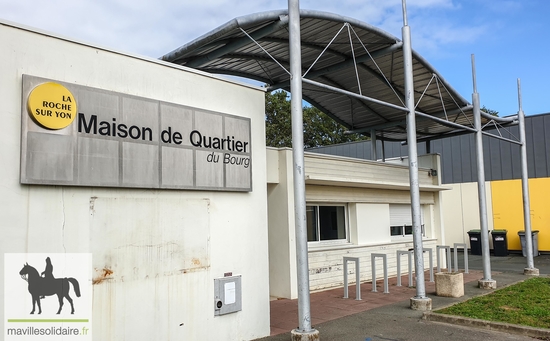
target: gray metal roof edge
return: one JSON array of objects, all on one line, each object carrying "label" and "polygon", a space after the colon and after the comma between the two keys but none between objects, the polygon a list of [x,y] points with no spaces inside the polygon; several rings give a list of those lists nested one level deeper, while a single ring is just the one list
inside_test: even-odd
[{"label": "gray metal roof edge", "polygon": [[305,9],[301,9],[300,12],[301,17],[312,18],[316,18],[323,19],[345,23],[346,22],[358,27],[374,32],[379,35],[391,40],[394,40],[394,42],[400,42],[401,40],[387,32],[367,23],[353,18],[332,13],[328,12],[312,10]]},{"label": "gray metal roof edge", "polygon": [[[245,29],[254,25],[267,21],[273,21],[277,20],[282,16],[288,15],[288,9],[281,9],[255,13],[235,18],[218,27],[162,56],[159,59],[171,62],[181,58],[187,52],[207,44],[215,40],[220,36],[230,31],[239,27]],[[347,22],[355,26],[374,32],[379,35],[396,42],[401,41],[398,38],[376,27],[356,19],[328,12],[304,9],[300,9],[300,16],[303,18],[316,18],[340,22],[344,23]]]},{"label": "gray metal roof edge", "polygon": [[[235,18],[188,43],[187,43],[159,58],[166,61],[174,61],[180,58],[187,52],[207,44],[215,40],[220,36],[232,30],[240,27],[244,29],[266,21],[273,21],[277,20],[282,16],[288,15],[288,9],[281,9],[255,13]],[[337,22],[348,23],[354,26],[370,31],[395,42],[401,42],[401,39],[381,29],[357,19],[333,13],[307,9],[300,9],[300,16],[303,18],[312,18],[328,20]],[[470,104],[467,100],[460,95],[429,62],[424,59],[420,54],[413,50],[413,54],[414,58],[430,71],[438,76],[438,77],[461,105],[466,106]]]},{"label": "gray metal roof edge", "polygon": [[[175,62],[189,52],[215,41],[217,38],[238,28],[246,29],[255,25],[271,21],[279,20],[284,16],[288,15],[288,9],[281,9],[255,13],[235,18],[188,43],[160,57],[161,60],[169,62]],[[300,9],[300,17],[305,18],[323,19],[336,22],[347,23],[374,33],[396,43],[401,41],[400,39],[383,30],[362,21],[352,18],[328,12],[305,9]],[[471,105],[471,103],[459,94],[432,65],[417,52],[413,49],[413,57],[428,70],[437,76],[454,98],[461,109]],[[482,116],[487,119],[493,119],[498,122],[505,123],[512,123],[517,117],[510,117],[504,118],[492,116],[484,112],[480,112]]]},{"label": "gray metal roof edge", "polygon": [[170,62],[174,61],[183,55],[188,51],[200,47],[209,43],[215,40],[219,36],[236,28],[239,27],[237,19],[233,19],[228,22],[211,31],[206,33],[199,37],[186,44],[181,46],[170,52],[158,58],[164,61]]},{"label": "gray metal roof edge", "polygon": [[547,113],[542,113],[534,114],[526,115],[526,119],[529,118],[537,117],[542,116],[549,116],[550,118],[550,112],[545,112]]}]

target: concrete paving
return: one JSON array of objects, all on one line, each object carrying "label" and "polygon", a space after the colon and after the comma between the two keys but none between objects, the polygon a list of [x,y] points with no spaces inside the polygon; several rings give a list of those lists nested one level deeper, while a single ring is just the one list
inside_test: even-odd
[{"label": "concrete paving", "polygon": [[[364,303],[349,303],[363,301],[349,301],[341,298],[340,288],[312,294],[312,313],[313,327],[320,332],[320,340],[345,340],[370,341],[407,340],[411,341],[452,340],[463,341],[480,340],[527,340],[534,341],[532,337],[504,332],[500,329],[494,330],[475,328],[471,325],[465,326],[455,323],[444,323],[431,321],[424,318],[424,312],[411,310],[409,299],[415,295],[415,288],[390,286],[390,294],[371,293],[371,283],[363,283],[361,293]],[[477,279],[483,278],[482,256],[468,255],[470,274],[465,276],[464,296],[459,298],[439,297],[435,295],[434,286],[426,281],[426,293],[432,300],[433,311],[493,291],[477,288]],[[497,282],[497,289],[530,278],[523,274],[527,259],[518,254],[512,254],[506,257],[491,257],[492,278]],[[275,301],[272,305],[272,336],[260,339],[267,341],[291,340],[290,327],[284,333],[280,326],[273,326],[273,321],[281,321],[281,314],[293,316],[296,326],[298,322],[294,313],[289,311],[277,311],[274,306],[283,304]],[[535,267],[539,269],[541,276],[550,275],[550,255],[535,257]],[[350,297],[354,298],[355,286],[349,289]],[[463,255],[459,254],[459,268],[463,269],[462,261]],[[335,297],[343,303],[334,307]],[[330,313],[335,310],[339,311],[343,317],[338,317],[338,314]],[[402,280],[405,286],[407,280],[404,276]],[[542,336],[541,340],[550,340]],[[295,300],[287,300],[295,304]],[[347,315],[345,309],[349,310]]]}]

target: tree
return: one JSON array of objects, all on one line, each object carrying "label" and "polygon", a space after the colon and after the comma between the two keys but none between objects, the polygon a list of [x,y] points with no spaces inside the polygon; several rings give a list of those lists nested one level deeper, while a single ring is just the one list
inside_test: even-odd
[{"label": "tree", "polygon": [[278,91],[272,93],[266,92],[265,99],[265,103],[266,110],[265,114],[266,126],[266,145],[273,147],[291,147],[292,136],[291,129],[291,107],[290,103],[287,99],[287,94],[283,91]]},{"label": "tree", "polygon": [[497,116],[499,116],[499,112],[494,110],[489,109],[484,106],[482,106],[481,110],[493,116],[499,117]]},{"label": "tree", "polygon": [[[314,107],[309,106],[303,108],[304,149],[334,144],[365,140],[365,136],[358,134],[344,134],[348,129],[334,120],[318,109]],[[266,111],[265,115],[266,123],[266,145],[273,147],[292,147],[291,106],[286,92],[282,91],[277,91],[272,93],[266,93]]]}]

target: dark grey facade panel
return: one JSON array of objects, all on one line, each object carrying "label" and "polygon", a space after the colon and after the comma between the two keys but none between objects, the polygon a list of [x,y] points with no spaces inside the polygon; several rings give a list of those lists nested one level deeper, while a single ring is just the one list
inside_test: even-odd
[{"label": "dark grey facade panel", "polygon": [[443,139],[442,141],[441,139],[442,145],[442,154],[440,155],[445,155],[446,157],[446,161],[444,164],[442,161],[442,167],[443,175],[444,179],[441,180],[444,182],[451,182],[453,178],[454,180],[455,174],[453,171],[452,159],[453,157],[451,139]]},{"label": "dark grey facade panel", "polygon": [[478,178],[477,175],[477,168],[476,149],[475,136],[471,134],[467,136],[470,142],[470,146],[469,155],[471,163],[471,170],[470,170],[472,177],[471,175],[472,182],[476,182]]},{"label": "dark grey facade panel", "polygon": [[533,121],[532,119],[526,122],[525,132],[526,136],[526,141],[527,145],[526,148],[527,152],[527,156],[528,172],[531,177],[535,177],[535,168],[534,149],[533,140],[534,142],[533,135],[533,124],[532,126]]},{"label": "dark grey facade panel", "polygon": [[[369,143],[369,147],[367,151],[367,145],[363,143],[358,143],[358,144],[360,151],[360,152],[364,159],[371,159],[371,154],[370,145]],[[378,144],[377,145],[377,155],[381,156],[382,154],[382,147],[380,143]]]},{"label": "dark grey facade panel", "polygon": [[[423,155],[427,153],[426,148],[426,144],[424,143],[420,143],[418,144],[417,145],[417,150],[419,155]],[[404,154],[407,155],[408,155],[408,153]]]},{"label": "dark grey facade panel", "polygon": [[544,139],[545,157],[547,170],[550,174],[550,156],[549,158],[550,150],[550,115],[546,116],[544,116],[544,124],[545,134]]},{"label": "dark grey facade panel", "polygon": [[[521,179],[521,162],[520,145],[514,144],[504,142],[503,144],[508,144],[510,152],[510,160],[512,171],[512,175],[504,180],[515,179]],[[519,139],[519,127],[516,126],[508,128],[507,132],[510,132],[509,136],[504,136],[514,139]],[[530,120],[527,117],[526,121]],[[528,157],[529,160],[529,154]]]},{"label": "dark grey facade panel", "polygon": [[491,161],[491,166],[485,169],[490,171],[486,178],[497,180],[501,180],[503,179],[501,158],[500,143],[502,141],[488,137],[487,141],[484,141],[484,148],[486,144],[488,146],[487,157],[484,152],[484,157],[486,160],[488,155]]},{"label": "dark grey facade panel", "polygon": [[545,146],[545,138],[544,117],[538,116],[540,117],[535,117],[531,120],[530,120],[532,132],[531,138],[532,140],[531,145],[529,149],[533,150],[534,171],[535,169],[534,177],[544,177],[548,173],[547,166],[547,152]]},{"label": "dark grey facade panel", "polygon": [[357,149],[358,144],[356,143],[352,144],[349,144],[349,151],[350,155],[359,155],[363,153],[358,153],[358,147]]},{"label": "dark grey facade panel", "polygon": [[[519,159],[513,159],[511,152],[513,148],[519,149],[519,145],[512,145],[512,143],[500,143],[501,162],[502,168],[502,173],[503,175],[501,180],[506,180],[513,179],[513,166],[514,162],[518,162],[519,166]],[[519,168],[519,176],[521,176],[521,168]],[[518,155],[519,158],[519,152]]]},{"label": "dark grey facade panel", "polygon": [[460,140],[460,136],[450,138],[451,153],[452,157],[453,178],[459,179],[461,183],[463,182],[462,159],[462,154]]},{"label": "dark grey facade panel", "polygon": [[[462,174],[462,178],[463,182],[470,182],[474,181],[473,176],[471,160],[471,150],[470,145],[475,141],[471,141],[467,138],[460,138],[461,155],[464,157],[461,157]],[[469,137],[468,135],[464,137]]]},{"label": "dark grey facade panel", "polygon": [[[475,138],[473,134],[469,134],[431,141],[431,153],[441,154],[442,180],[443,184],[471,182],[477,182],[477,168]],[[489,137],[483,135],[483,145],[485,176],[486,181],[521,179],[521,168],[520,149],[519,145]],[[550,114],[526,116],[526,127],[528,174],[530,178],[550,177]],[[342,156],[371,159],[371,141],[364,141],[310,149],[309,151]],[[384,142],[386,158],[404,157],[408,156],[408,146],[397,142]],[[504,137],[516,140],[519,139],[519,130],[517,125],[503,129],[489,131],[496,135],[500,134]],[[418,145],[418,156],[426,153],[426,143],[421,141]],[[377,141],[378,159],[382,158],[381,141]]]},{"label": "dark grey facade panel", "polygon": [[469,151],[470,153],[469,144],[469,140],[467,139],[459,139],[458,143],[460,147],[460,153],[464,156],[460,158],[460,162],[462,177],[462,182],[472,182],[471,178],[472,174],[470,164]]},{"label": "dark grey facade panel", "polygon": [[351,144],[349,145],[349,149],[348,153],[351,155],[359,155],[363,153],[358,153],[358,151],[357,144]]}]

